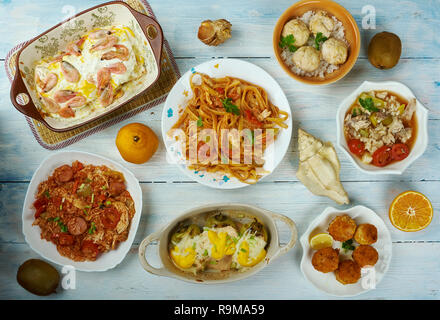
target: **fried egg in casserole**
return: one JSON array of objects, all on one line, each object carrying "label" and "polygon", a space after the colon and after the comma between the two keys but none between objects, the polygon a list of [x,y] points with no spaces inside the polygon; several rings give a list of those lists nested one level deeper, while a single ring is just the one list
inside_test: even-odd
[{"label": "fried egg in casserole", "polygon": [[173,235],[170,244],[170,256],[175,265],[180,269],[194,274],[205,271],[244,271],[256,265],[266,257],[267,234],[263,226],[260,223],[260,230],[264,230],[264,232],[257,232],[253,227],[256,222],[246,225],[236,222],[229,225],[221,225],[217,226],[203,227],[203,232],[195,223],[185,227],[180,227]]},{"label": "fried egg in casserole", "polygon": [[83,118],[95,111],[101,110],[109,105],[135,87],[136,81],[147,73],[147,69],[142,41],[138,38],[128,26],[114,26],[108,28],[94,29],[75,41],[68,44],[65,50],[55,57],[47,58],[37,62],[35,69],[35,80],[37,92],[41,102],[43,114],[53,118],[70,120]]}]

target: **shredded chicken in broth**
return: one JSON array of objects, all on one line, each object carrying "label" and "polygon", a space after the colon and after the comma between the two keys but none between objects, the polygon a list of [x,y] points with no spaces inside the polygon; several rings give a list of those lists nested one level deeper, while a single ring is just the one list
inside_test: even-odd
[{"label": "shredded chicken in broth", "polygon": [[346,114],[344,122],[344,132],[350,151],[357,156],[365,163],[381,167],[389,164],[395,161],[399,161],[404,159],[408,156],[416,136],[416,120],[415,116],[416,104],[416,100],[412,98],[409,102],[396,94],[388,91],[371,91],[362,93],[351,107]]}]

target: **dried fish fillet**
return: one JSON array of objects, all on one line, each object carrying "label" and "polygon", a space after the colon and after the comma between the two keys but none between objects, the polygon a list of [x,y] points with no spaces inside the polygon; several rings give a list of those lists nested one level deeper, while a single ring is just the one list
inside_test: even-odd
[{"label": "dried fish fillet", "polygon": [[296,175],[301,182],[315,195],[326,196],[333,200],[339,204],[348,204],[349,200],[348,196],[341,183],[339,178],[340,166],[339,160],[332,143],[328,142],[324,143],[318,139],[299,128],[298,134],[299,162],[299,167]]}]

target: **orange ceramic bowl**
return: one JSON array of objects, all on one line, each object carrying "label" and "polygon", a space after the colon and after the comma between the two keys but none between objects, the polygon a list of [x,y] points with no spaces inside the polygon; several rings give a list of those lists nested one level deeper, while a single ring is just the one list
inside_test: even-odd
[{"label": "orange ceramic bowl", "polygon": [[[274,31],[273,38],[273,46],[276,58],[284,70],[288,74],[293,78],[301,82],[312,85],[321,85],[333,83],[344,77],[353,67],[358,57],[361,45],[359,28],[351,14],[343,7],[335,2],[328,0],[303,0],[297,2],[286,10],[277,21]],[[299,17],[311,10],[316,11],[323,10],[334,16],[343,24],[345,31],[345,38],[349,44],[349,49],[347,61],[344,64],[340,65],[338,69],[331,73],[326,75],[322,78],[318,76],[312,77],[301,76],[294,73],[285,63],[281,57],[282,50],[279,46],[279,42],[284,25],[290,20],[296,17]]]}]

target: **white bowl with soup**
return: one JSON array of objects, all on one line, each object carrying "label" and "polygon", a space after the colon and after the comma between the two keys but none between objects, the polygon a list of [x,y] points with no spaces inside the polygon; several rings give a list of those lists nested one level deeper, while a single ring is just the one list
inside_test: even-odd
[{"label": "white bowl with soup", "polygon": [[349,157],[353,164],[358,167],[361,171],[372,174],[401,174],[418,158],[425,152],[428,142],[428,110],[416,98],[412,91],[402,83],[392,81],[378,82],[365,81],[340,104],[337,114],[337,144]]}]

